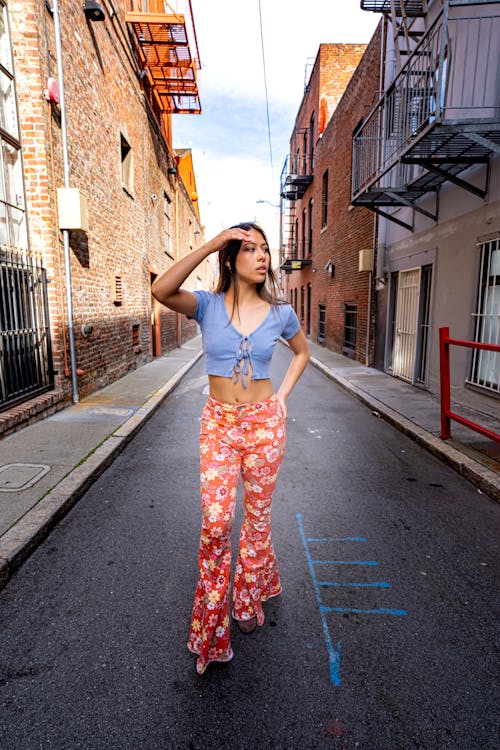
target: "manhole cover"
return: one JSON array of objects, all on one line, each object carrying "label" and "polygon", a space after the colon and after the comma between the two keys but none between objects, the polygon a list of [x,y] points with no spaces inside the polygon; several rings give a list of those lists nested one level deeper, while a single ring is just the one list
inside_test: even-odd
[{"label": "manhole cover", "polygon": [[5,492],[20,491],[32,486],[50,471],[51,467],[47,465],[43,465],[22,463],[5,464],[0,467],[0,491]]}]

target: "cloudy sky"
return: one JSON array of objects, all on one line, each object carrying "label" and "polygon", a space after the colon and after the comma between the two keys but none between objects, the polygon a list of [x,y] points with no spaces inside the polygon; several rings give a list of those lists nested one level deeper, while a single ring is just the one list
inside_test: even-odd
[{"label": "cloudy sky", "polygon": [[[237,222],[257,218],[271,235],[271,244],[277,242],[278,210],[267,204],[258,204],[259,199],[278,205],[280,173],[288,151],[289,139],[304,90],[306,71],[310,72],[320,43],[368,43],[381,15],[361,10],[359,0],[260,0],[266,76],[264,70],[258,0],[191,0],[202,66],[199,76],[202,115],[174,115],[174,147],[192,149],[202,219],[208,239],[225,227]],[[266,81],[268,98],[271,141],[270,149],[266,102]]]}]

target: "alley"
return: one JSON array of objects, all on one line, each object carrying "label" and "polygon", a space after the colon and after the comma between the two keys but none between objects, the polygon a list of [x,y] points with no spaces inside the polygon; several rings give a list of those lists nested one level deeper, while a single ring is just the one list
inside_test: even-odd
[{"label": "alley", "polygon": [[[200,525],[197,442],[200,415],[206,395],[206,378],[199,362],[133,441],[0,592],[0,733],[2,750],[230,750],[313,750],[492,750],[497,747],[494,672],[495,624],[493,594],[497,569],[498,505],[378,417],[310,366],[289,400],[288,448],[275,495],[273,528],[284,593],[265,605],[266,624],[248,637],[233,628],[233,662],[211,666],[202,678],[195,673],[195,658],[185,648],[197,568],[197,547]],[[290,357],[286,347],[278,347],[272,379],[277,385]],[[237,547],[238,511],[233,543]]]}]

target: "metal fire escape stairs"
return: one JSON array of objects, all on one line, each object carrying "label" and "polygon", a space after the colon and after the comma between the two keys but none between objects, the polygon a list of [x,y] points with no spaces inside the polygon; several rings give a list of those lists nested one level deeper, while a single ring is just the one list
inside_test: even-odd
[{"label": "metal fire escape stairs", "polygon": [[[352,204],[364,206],[413,232],[415,210],[437,222],[439,189],[446,182],[450,182],[483,199],[488,194],[491,158],[500,152],[500,104],[494,80],[499,63],[498,44],[500,37],[500,3],[460,0],[444,0],[443,7],[433,24],[424,31],[427,3],[417,0],[361,0],[362,9],[381,12],[389,16],[394,33],[397,75],[375,107],[353,136],[353,177]],[[483,188],[458,175],[473,166],[485,164]],[[402,206],[413,208],[413,219],[411,225],[386,210]],[[435,196],[435,211],[419,206],[419,201],[429,193]]]},{"label": "metal fire escape stairs", "polygon": [[[286,274],[312,264],[311,258],[304,257],[304,249],[300,247],[298,234],[297,209],[297,201],[302,199],[313,178],[312,153],[301,153],[300,148],[293,154],[289,154],[286,159],[280,177],[281,216],[282,256],[281,268]],[[295,130],[292,142],[301,144],[308,142],[308,128]]]},{"label": "metal fire escape stairs", "polygon": [[[183,2],[160,0],[127,0],[126,20],[134,52],[141,71],[141,79],[149,100],[155,110],[168,114],[200,114],[201,110],[197,80],[197,72],[200,68],[197,42],[190,0]],[[181,6],[185,13],[178,12]]]}]

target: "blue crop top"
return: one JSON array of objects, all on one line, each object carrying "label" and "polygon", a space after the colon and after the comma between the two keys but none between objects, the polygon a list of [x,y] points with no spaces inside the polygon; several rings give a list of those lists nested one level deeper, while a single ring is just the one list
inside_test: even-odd
[{"label": "blue crop top", "polygon": [[272,305],[265,319],[250,335],[244,337],[230,321],[224,302],[224,294],[202,291],[194,291],[197,301],[197,309],[193,317],[201,327],[205,363],[205,370],[207,374],[232,378],[235,384],[241,372],[241,384],[246,387],[245,378],[249,373],[251,364],[253,380],[270,378],[270,365],[276,342],[280,336],[288,340],[299,332],[300,326],[296,313],[289,304]]}]

